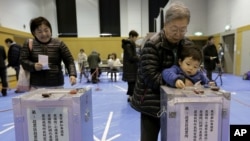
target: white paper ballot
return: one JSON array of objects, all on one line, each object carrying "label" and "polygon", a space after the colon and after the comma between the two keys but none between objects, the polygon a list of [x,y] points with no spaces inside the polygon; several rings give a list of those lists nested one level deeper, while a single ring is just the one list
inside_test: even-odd
[{"label": "white paper ballot", "polygon": [[42,64],[43,66],[43,70],[46,70],[50,69],[48,65],[48,56],[46,55],[38,55],[38,62]]}]

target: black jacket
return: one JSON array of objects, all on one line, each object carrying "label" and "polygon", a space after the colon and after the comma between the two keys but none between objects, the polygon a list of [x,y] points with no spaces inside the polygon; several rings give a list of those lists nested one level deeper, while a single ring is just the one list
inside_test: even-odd
[{"label": "black jacket", "polygon": [[6,58],[6,53],[4,47],[0,45],[0,68],[6,68],[5,62]]},{"label": "black jacket", "polygon": [[160,86],[165,84],[162,77],[162,71],[166,68],[170,67],[178,62],[177,57],[183,45],[193,43],[186,39],[181,40],[178,44],[174,45],[168,42],[165,35],[163,30],[152,37],[146,42],[142,51],[139,69],[138,68],[138,73],[134,92],[133,97],[131,102],[131,106],[136,110],[143,113],[157,118],[160,111]]},{"label": "black jacket", "polygon": [[[207,45],[203,47],[203,51],[204,63],[204,68],[207,70],[214,70],[216,66],[216,62],[217,64],[219,63],[218,54],[216,47],[214,44],[207,44]],[[214,56],[218,58],[216,58],[213,60],[210,59],[210,57]]]},{"label": "black jacket", "polygon": [[14,67],[19,67],[20,63],[20,54],[21,46],[20,46],[17,44],[12,44],[9,49],[8,52],[8,68],[9,66]]},{"label": "black jacket", "polygon": [[131,82],[135,82],[137,74],[137,71],[139,58],[136,52],[136,46],[135,42],[129,39],[124,39],[122,40],[123,56],[123,73],[122,80],[124,81]]},{"label": "black jacket", "polygon": [[[52,39],[47,43],[45,44],[41,43],[35,39],[33,39],[33,43],[31,51],[28,46],[28,41],[24,43],[24,45],[21,50],[21,56],[20,60],[22,65],[25,70],[30,71],[30,82],[31,86],[38,86],[45,87],[52,86],[50,87],[56,86],[60,86],[64,84],[64,77],[63,75],[61,62],[63,61],[68,71],[70,77],[71,76],[75,76],[77,75],[73,57],[72,57],[71,53],[66,45],[61,41],[57,39]],[[36,71],[34,67],[35,63],[38,62],[38,57],[39,53],[41,55],[48,55],[49,68],[51,69],[47,70]]]}]

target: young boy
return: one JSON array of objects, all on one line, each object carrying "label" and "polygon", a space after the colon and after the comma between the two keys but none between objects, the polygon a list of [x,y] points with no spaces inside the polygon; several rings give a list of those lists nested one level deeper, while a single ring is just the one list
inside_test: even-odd
[{"label": "young boy", "polygon": [[200,81],[200,84],[204,85],[206,84],[213,85],[208,83],[210,83],[209,80],[200,69],[200,65],[202,61],[202,53],[200,49],[196,47],[192,46],[188,47],[183,47],[178,59],[178,65],[174,65],[170,68],[165,69],[162,71],[162,75],[164,80],[167,84],[168,85],[175,88],[183,88],[187,86],[191,86]]}]

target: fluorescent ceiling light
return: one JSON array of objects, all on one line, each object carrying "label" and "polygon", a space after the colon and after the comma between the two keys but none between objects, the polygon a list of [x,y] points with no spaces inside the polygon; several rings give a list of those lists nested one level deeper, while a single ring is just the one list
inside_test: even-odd
[{"label": "fluorescent ceiling light", "polygon": [[194,35],[197,36],[202,36],[204,34],[202,32],[198,31],[199,32],[195,32]]},{"label": "fluorescent ceiling light", "polygon": [[231,29],[231,26],[230,25],[226,25],[225,28],[226,32],[227,31]]}]

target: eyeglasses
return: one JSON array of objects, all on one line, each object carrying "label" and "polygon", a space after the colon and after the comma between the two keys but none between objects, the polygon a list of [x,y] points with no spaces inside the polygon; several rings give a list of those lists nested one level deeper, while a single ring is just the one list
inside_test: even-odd
[{"label": "eyeglasses", "polygon": [[182,28],[173,27],[171,28],[170,26],[169,31],[173,34],[181,33],[179,34],[183,35],[187,32],[187,28],[186,27]]}]

